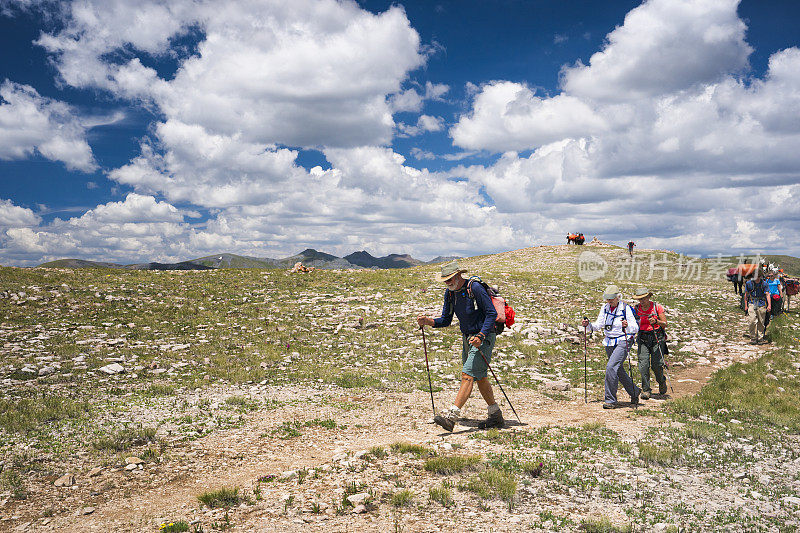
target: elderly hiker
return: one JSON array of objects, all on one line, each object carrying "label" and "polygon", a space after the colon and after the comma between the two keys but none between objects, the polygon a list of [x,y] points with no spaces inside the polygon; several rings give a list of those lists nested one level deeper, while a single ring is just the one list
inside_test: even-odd
[{"label": "elderly hiker", "polygon": [[641,398],[645,400],[649,399],[652,393],[650,383],[650,370],[652,369],[659,387],[659,396],[667,392],[666,378],[664,374],[665,362],[663,356],[666,351],[666,335],[664,329],[667,323],[663,306],[651,301],[653,293],[646,288],[637,288],[634,292],[633,298],[639,301],[633,309],[639,318],[638,345],[638,364],[641,377],[642,388]]},{"label": "elderly hiker", "polygon": [[461,275],[468,270],[460,268],[456,260],[444,265],[436,279],[445,283],[444,302],[441,316],[435,319],[421,314],[416,320],[421,327],[430,326],[437,328],[450,326],[454,313],[458,319],[462,337],[462,370],[460,387],[453,405],[445,416],[435,415],[434,422],[448,431],[452,431],[461,414],[461,410],[472,393],[474,383],[478,383],[478,388],[488,407],[488,418],[479,424],[479,428],[503,427],[505,423],[502,413],[494,397],[493,390],[487,376],[488,367],[496,340],[495,325],[497,312],[487,291],[480,283],[470,283]]},{"label": "elderly hiker", "polygon": [[640,392],[624,368],[624,362],[627,356],[635,335],[639,328],[633,311],[626,303],[622,302],[619,288],[615,285],[609,285],[602,296],[607,301],[601,308],[594,324],[586,318],[582,321],[582,326],[590,331],[603,331],[604,335],[603,343],[608,359],[605,376],[605,394],[603,408],[610,409],[617,407],[617,389],[620,381],[630,397],[632,405],[638,405]]},{"label": "elderly hiker", "polygon": [[767,281],[763,279],[761,268],[754,270],[753,278],[747,281],[745,285],[744,310],[748,317],[748,335],[751,339],[751,344],[757,344],[760,336],[761,342],[767,342],[763,340],[766,328],[766,320],[767,314],[771,312],[771,298],[769,298],[769,287]]}]

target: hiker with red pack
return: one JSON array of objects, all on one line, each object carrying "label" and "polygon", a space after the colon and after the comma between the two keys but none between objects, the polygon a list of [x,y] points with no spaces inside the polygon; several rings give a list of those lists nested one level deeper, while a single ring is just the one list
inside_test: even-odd
[{"label": "hiker with red pack", "polygon": [[667,322],[664,307],[650,300],[653,293],[645,288],[637,288],[634,292],[633,298],[639,301],[633,309],[639,319],[638,346],[638,364],[642,381],[642,391],[641,398],[645,400],[649,399],[652,393],[650,383],[650,370],[652,369],[659,387],[659,396],[667,393],[666,377],[664,371],[665,366],[664,355],[667,351],[665,328]]},{"label": "hiker with red pack", "polygon": [[[479,424],[478,428],[504,427],[505,423],[501,410],[495,399],[491,384],[488,379],[487,374],[498,331],[502,331],[502,325],[497,322],[498,317],[497,300],[503,301],[491,296],[486,285],[477,278],[466,279],[461,275],[469,270],[460,268],[456,260],[442,266],[441,275],[436,276],[437,281],[445,282],[443,310],[441,316],[435,319],[421,314],[417,319],[419,327],[430,326],[437,328],[450,326],[454,314],[458,319],[462,335],[462,370],[460,387],[453,405],[445,416],[435,415],[434,422],[448,431],[452,431],[460,417],[461,411],[471,394],[475,383],[487,404],[488,418]],[[504,319],[506,324],[513,323],[513,311]]]}]

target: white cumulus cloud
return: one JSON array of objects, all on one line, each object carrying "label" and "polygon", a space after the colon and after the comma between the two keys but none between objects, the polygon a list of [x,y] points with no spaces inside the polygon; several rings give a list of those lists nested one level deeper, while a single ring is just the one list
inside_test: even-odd
[{"label": "white cumulus cloud", "polygon": [[67,168],[89,172],[95,170],[97,166],[86,138],[86,130],[69,105],[40,95],[34,88],[5,80],[0,87],[0,159],[11,160],[27,159],[36,153],[47,159],[63,162]]}]

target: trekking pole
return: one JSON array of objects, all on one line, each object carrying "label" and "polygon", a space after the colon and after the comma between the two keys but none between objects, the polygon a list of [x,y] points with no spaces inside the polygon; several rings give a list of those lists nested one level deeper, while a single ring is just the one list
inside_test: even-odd
[{"label": "trekking pole", "polygon": [[[588,390],[587,367],[588,350],[587,345],[587,329],[584,325],[584,381],[585,403],[588,403]],[[588,320],[588,318],[584,316],[584,320]]]},{"label": "trekking pole", "polygon": [[[626,331],[626,328],[623,327],[622,330],[625,341],[626,357],[628,361],[629,365],[629,372],[631,379],[633,381],[632,366],[630,358],[630,352],[628,344],[628,339]],[[623,371],[624,369],[624,364],[623,366]]]},{"label": "trekking pole", "polygon": [[477,350],[481,355],[488,368],[491,372],[505,398],[512,410],[512,411],[520,424],[521,421],[508,397],[502,387],[494,371],[489,364],[489,363],[482,351],[479,349]]},{"label": "trekking pole", "polygon": [[432,408],[434,416],[435,418],[436,414],[434,400],[433,395],[431,377],[429,367],[427,350],[424,330],[424,326],[419,326],[422,333],[423,344],[425,356],[426,367],[429,384],[429,392],[430,392]]}]

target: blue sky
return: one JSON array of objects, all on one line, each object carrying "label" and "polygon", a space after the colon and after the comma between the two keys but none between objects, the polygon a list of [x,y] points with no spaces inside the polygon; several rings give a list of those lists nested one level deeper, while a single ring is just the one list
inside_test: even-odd
[{"label": "blue sky", "polygon": [[310,247],[341,255],[364,248],[375,255],[406,252],[421,258],[453,254],[469,255],[560,242],[570,230],[619,244],[634,239],[640,246],[694,253],[800,253],[800,246],[783,237],[800,229],[800,63],[798,2],[717,0],[567,1],[338,2],[333,0],[259,3],[231,0],[223,11],[207,0],[57,2],[45,0],[0,1],[0,264],[26,266],[65,256],[124,262],[181,260],[222,252],[279,258]]}]

